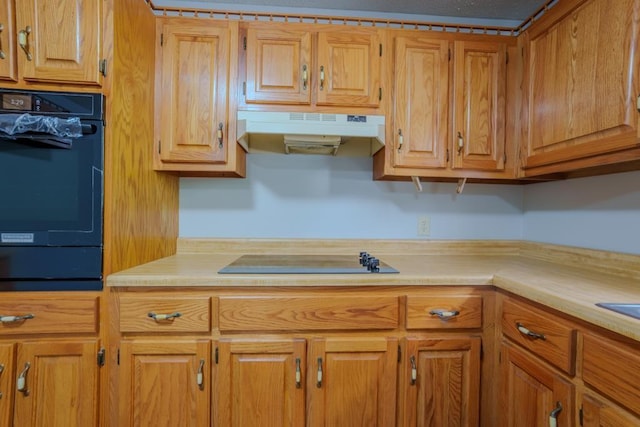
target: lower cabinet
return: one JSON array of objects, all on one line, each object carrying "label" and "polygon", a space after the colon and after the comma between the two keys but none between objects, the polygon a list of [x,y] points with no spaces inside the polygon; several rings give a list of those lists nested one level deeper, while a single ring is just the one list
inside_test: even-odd
[{"label": "lower cabinet", "polygon": [[119,427],[129,426],[144,427],[148,426],[203,427],[210,425],[209,408],[211,384],[210,366],[211,362],[211,345],[209,340],[143,340],[125,340],[120,343],[120,386],[118,396],[120,403]]},{"label": "lower cabinet", "polygon": [[580,425],[584,427],[636,427],[640,425],[640,419],[634,416],[625,410],[617,406],[590,392],[579,395],[581,420]]},{"label": "lower cabinet", "polygon": [[479,426],[480,369],[481,338],[477,337],[443,338],[421,338],[411,337],[403,340],[403,347],[399,383],[399,392],[400,404],[398,414],[398,426],[431,426],[435,427],[462,426]]}]

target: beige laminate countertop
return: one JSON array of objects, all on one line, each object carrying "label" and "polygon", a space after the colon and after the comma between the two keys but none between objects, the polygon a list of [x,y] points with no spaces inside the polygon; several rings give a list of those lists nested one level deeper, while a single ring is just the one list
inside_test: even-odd
[{"label": "beige laminate countertop", "polygon": [[363,241],[335,242],[300,241],[283,245],[281,241],[179,240],[177,254],[110,275],[106,282],[108,287],[199,287],[368,286],[462,286],[491,286],[516,294],[596,325],[640,341],[640,320],[594,306],[599,302],[640,303],[640,256],[611,253],[524,242],[462,242],[366,241],[368,251],[398,270],[398,274],[243,274],[217,274],[219,270],[245,253],[358,253],[353,248],[362,247]]}]

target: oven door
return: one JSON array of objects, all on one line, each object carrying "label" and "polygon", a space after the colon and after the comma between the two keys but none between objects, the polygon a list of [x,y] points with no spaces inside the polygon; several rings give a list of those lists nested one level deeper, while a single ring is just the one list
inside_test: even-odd
[{"label": "oven door", "polygon": [[51,143],[46,136],[12,139],[0,136],[0,246],[102,246],[103,162],[103,126],[101,121],[82,121],[84,136],[74,139],[70,148]]}]

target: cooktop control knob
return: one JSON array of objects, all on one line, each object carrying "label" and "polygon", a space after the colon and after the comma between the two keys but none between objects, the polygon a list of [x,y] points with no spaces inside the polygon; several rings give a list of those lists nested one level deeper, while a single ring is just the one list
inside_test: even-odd
[{"label": "cooktop control knob", "polygon": [[379,272],[379,259],[372,257],[371,257],[367,265],[367,269],[372,272]]},{"label": "cooktop control knob", "polygon": [[360,264],[367,267],[368,261],[371,257],[367,252],[360,252]]}]

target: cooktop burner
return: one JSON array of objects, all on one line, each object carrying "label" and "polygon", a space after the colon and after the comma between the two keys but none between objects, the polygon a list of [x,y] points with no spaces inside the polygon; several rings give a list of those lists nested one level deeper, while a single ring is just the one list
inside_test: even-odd
[{"label": "cooktop burner", "polygon": [[217,272],[221,274],[358,274],[381,273],[400,273],[395,269],[364,251],[359,256],[343,255],[268,255],[248,254],[242,256]]}]

